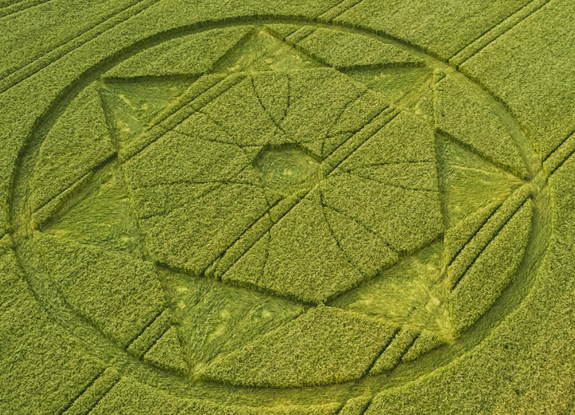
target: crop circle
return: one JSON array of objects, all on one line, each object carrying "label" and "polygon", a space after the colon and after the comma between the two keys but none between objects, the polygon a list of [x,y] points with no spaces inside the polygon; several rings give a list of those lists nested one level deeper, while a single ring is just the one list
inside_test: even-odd
[{"label": "crop circle", "polygon": [[[294,21],[242,23],[178,32],[142,46],[95,71],[93,81],[83,83],[64,102],[61,110],[42,119],[20,161],[12,212],[18,251],[39,301],[65,326],[120,372],[184,397],[197,393],[215,400],[228,392],[248,405],[266,405],[268,387],[292,403],[329,399],[380,390],[430,372],[472,348],[519,302],[546,247],[548,220],[541,207],[548,204],[541,167],[528,140],[504,106],[462,74],[418,50],[388,38],[349,28]],[[362,44],[360,55],[344,46]]]}]

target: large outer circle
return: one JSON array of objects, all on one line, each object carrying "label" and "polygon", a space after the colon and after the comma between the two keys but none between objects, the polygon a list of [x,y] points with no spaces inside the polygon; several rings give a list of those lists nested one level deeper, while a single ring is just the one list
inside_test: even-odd
[{"label": "large outer circle", "polygon": [[[548,238],[549,219],[541,208],[535,212],[537,225],[537,237],[532,237],[527,252],[534,260],[524,260],[516,279],[506,290],[498,302],[458,339],[455,345],[442,347],[426,354],[412,363],[402,365],[392,372],[355,381],[338,390],[339,385],[303,388],[299,390],[274,391],[271,400],[268,392],[238,388],[234,394],[240,404],[262,405],[281,396],[295,403],[309,402],[312,397],[318,403],[340,399],[344,396],[348,397],[367,392],[372,393],[408,382],[428,373],[470,350],[484,338],[517,306],[532,284],[534,272],[542,254],[540,246],[546,246],[544,239]],[[37,150],[59,115],[63,113],[69,103],[85,88],[111,68],[142,51],[166,41],[192,33],[197,33],[221,26],[223,22],[200,28],[179,28],[142,40],[116,56],[91,69],[86,80],[76,82],[68,88],[67,94],[55,102],[50,113],[40,118],[30,140],[20,158],[18,165],[19,171],[31,171],[28,167],[33,165]],[[192,397],[197,393],[213,399],[230,392],[212,384],[190,386],[181,380],[152,370],[139,368],[137,363],[126,357],[118,359],[122,362],[118,367],[122,373],[179,396]],[[106,340],[97,337],[90,329],[77,328],[72,331],[74,335],[86,338],[95,346],[90,352],[109,362],[123,353],[116,350],[112,353],[101,344]],[[440,61],[400,42],[395,41],[397,45],[424,59],[429,66],[446,72],[455,77],[464,78],[462,74]],[[56,315],[58,305],[45,296],[50,290],[43,291],[31,284],[42,305],[59,321],[68,317]],[[23,240],[28,224],[24,223],[14,231],[17,249],[25,251],[29,245]],[[30,178],[18,173],[13,195],[24,195]],[[12,200],[12,222],[25,211],[25,202]],[[358,29],[341,27],[341,29],[374,37],[379,36]],[[313,22],[290,20],[290,24],[309,25]],[[548,205],[547,195],[541,195],[540,205]],[[30,264],[21,264],[24,270],[30,275]],[[494,98],[490,97],[494,104],[504,108]],[[261,24],[266,22],[254,18],[254,23]],[[247,20],[236,25],[250,25]],[[278,23],[276,19],[267,23]],[[538,178],[538,182],[547,180]]]}]

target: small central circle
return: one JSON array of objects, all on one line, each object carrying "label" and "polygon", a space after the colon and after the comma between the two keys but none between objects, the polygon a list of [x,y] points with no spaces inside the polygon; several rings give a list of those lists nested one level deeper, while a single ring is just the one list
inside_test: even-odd
[{"label": "small central circle", "polygon": [[319,181],[320,162],[312,155],[307,152],[297,144],[285,144],[278,146],[267,146],[259,153],[254,162],[254,166],[260,173],[265,185],[273,189],[290,190],[303,187],[309,187],[315,182]]}]

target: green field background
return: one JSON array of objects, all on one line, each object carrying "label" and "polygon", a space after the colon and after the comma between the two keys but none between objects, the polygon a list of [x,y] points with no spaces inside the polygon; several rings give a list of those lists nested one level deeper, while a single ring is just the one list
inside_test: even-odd
[{"label": "green field background", "polygon": [[[475,348],[438,369],[401,386],[380,391],[373,400],[366,414],[575,414],[575,156],[575,20],[575,0],[363,0],[335,19],[338,23],[387,34],[456,67],[506,105],[521,126],[525,129],[548,172],[553,209],[551,242],[547,253],[524,300]],[[126,51],[139,40],[182,26],[205,25],[211,22],[294,18],[311,22],[339,4],[341,0],[289,0],[281,2],[268,0],[82,0],[20,1],[0,0],[0,414],[59,414],[106,370],[105,364],[87,352],[80,342],[52,321],[37,302],[20,271],[12,246],[8,214],[11,188],[17,156],[39,117],[51,110],[52,103],[72,86],[89,77],[93,68]],[[243,409],[230,403],[209,403],[174,397],[123,378],[111,391],[116,406],[92,413],[204,414],[285,413]],[[290,413],[336,413],[340,406],[324,406]]]}]

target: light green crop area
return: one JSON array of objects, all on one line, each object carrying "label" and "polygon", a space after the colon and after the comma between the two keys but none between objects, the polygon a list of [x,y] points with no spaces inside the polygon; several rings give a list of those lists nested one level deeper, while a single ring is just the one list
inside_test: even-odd
[{"label": "light green crop area", "polygon": [[342,0],[228,0],[95,0],[0,0],[0,414],[324,415],[575,414],[575,117],[574,7],[570,0]]}]

